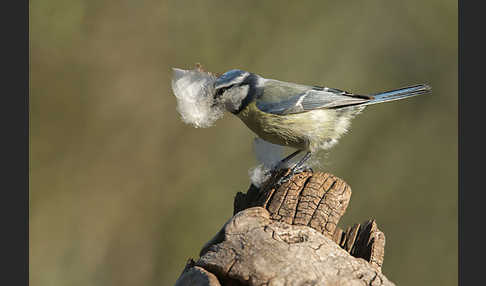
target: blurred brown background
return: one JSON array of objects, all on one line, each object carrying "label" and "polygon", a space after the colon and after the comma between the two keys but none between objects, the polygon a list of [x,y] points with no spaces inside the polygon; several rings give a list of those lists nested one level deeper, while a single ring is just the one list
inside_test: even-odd
[{"label": "blurred brown background", "polygon": [[246,191],[249,184],[247,171],[256,164],[252,154],[252,133],[236,118],[228,114],[212,128],[195,129],[179,121],[170,85],[171,67],[192,68],[197,61],[210,71],[221,72],[234,68],[248,70],[270,78],[307,84],[318,84],[356,92],[371,93],[418,83],[429,83],[433,88],[433,94],[370,107],[354,121],[351,130],[326,158],[323,168],[344,179],[352,186],[353,194],[349,208],[341,224],[345,226],[374,217],[387,237],[384,274],[399,285],[457,285],[457,86],[457,1],[446,0],[418,1],[154,1],[47,0],[31,2],[31,45],[30,276],[30,285],[173,285],[189,257],[197,258],[200,247],[212,237],[232,214],[233,198],[237,191]]}]

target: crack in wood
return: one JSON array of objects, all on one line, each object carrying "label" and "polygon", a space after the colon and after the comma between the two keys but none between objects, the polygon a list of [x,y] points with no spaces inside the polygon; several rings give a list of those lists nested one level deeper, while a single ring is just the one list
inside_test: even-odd
[{"label": "crack in wood", "polygon": [[[273,174],[259,189],[252,185],[246,193],[237,193],[234,202],[234,215],[203,251],[199,260],[188,265],[178,281],[187,281],[187,275],[215,277],[210,284],[193,284],[214,286],[229,285],[303,285],[312,281],[320,285],[335,285],[342,281],[358,280],[367,285],[394,285],[380,272],[383,263],[385,236],[378,228],[373,219],[348,227],[344,231],[338,227],[339,220],[345,212],[351,196],[351,188],[341,179],[329,173],[303,172],[291,178],[288,182],[277,187],[274,183],[289,170],[282,170]],[[198,272],[189,270],[199,266]],[[194,285],[192,284],[180,284],[176,286]]]}]

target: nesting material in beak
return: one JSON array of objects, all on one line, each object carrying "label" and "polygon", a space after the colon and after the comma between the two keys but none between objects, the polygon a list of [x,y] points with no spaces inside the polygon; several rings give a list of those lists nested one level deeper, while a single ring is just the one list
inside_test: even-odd
[{"label": "nesting material in beak", "polygon": [[181,116],[181,118],[184,123],[192,125],[197,128],[206,128],[215,124],[213,123],[224,115],[224,107],[220,104],[216,104],[214,97],[215,94],[214,85],[216,78],[213,74],[206,72],[201,69],[197,68],[193,70],[186,70],[173,68],[172,88],[177,100],[177,110]]}]

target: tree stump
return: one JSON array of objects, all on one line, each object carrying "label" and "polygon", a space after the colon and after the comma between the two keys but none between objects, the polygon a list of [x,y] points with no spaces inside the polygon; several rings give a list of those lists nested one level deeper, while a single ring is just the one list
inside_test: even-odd
[{"label": "tree stump", "polygon": [[234,201],[234,215],[210,241],[203,246],[198,261],[190,259],[175,285],[179,286],[188,285],[366,285],[394,285],[380,272],[384,256],[385,234],[378,229],[376,222],[372,219],[343,230],[337,227],[339,220],[345,212],[351,196],[351,187],[341,179],[329,173],[315,172],[303,172],[294,176],[288,181],[277,187],[275,185],[280,177],[288,173],[288,169],[275,172],[259,189],[252,184],[246,194],[238,192]]}]

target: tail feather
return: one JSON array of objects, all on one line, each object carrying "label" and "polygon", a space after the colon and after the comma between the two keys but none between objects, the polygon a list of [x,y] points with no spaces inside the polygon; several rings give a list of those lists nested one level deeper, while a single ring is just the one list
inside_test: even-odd
[{"label": "tail feather", "polygon": [[419,95],[427,93],[431,91],[431,87],[426,84],[421,84],[419,85],[411,86],[384,92],[372,95],[369,96],[370,100],[364,103],[359,105],[370,105],[385,102],[397,100],[405,98]]}]

